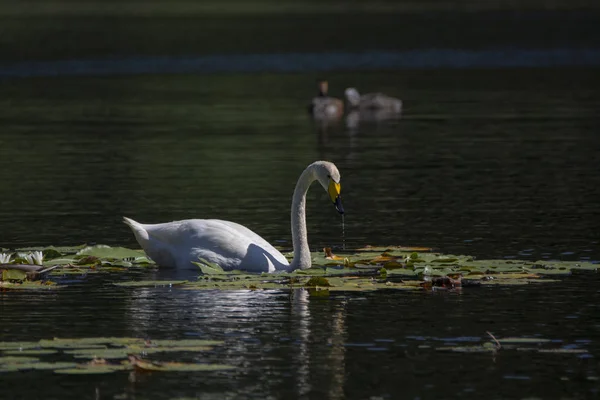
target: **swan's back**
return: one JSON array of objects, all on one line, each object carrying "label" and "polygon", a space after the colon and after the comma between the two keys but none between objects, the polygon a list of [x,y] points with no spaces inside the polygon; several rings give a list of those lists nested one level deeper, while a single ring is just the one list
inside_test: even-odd
[{"label": "swan's back", "polygon": [[131,227],[138,242],[151,259],[160,265],[181,268],[195,268],[191,262],[203,259],[218,264],[225,270],[241,269],[259,272],[272,272],[278,269],[285,269],[289,264],[286,258],[277,250],[259,235],[247,228],[234,222],[215,219],[194,219],[155,224],[141,224],[125,217],[125,223]]},{"label": "swan's back", "polygon": [[366,109],[377,110],[375,109],[386,110],[396,112],[400,112],[402,109],[402,101],[396,98],[391,97],[386,95],[382,93],[368,93],[361,96],[360,101],[360,108]]}]

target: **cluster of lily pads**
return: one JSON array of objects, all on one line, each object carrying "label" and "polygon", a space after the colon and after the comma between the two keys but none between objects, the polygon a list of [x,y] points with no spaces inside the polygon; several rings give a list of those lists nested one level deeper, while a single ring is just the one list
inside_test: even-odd
[{"label": "cluster of lily pads", "polygon": [[[148,340],[137,338],[89,338],[71,339],[55,338],[50,340],[42,340],[35,342],[0,342],[0,373],[33,370],[52,370],[56,373],[63,374],[102,374],[120,371],[176,371],[180,372],[228,370],[236,367],[230,365],[203,363],[162,362],[149,360],[148,356],[158,353],[200,353],[211,351],[216,346],[224,342],[208,340]],[[51,361],[43,361],[41,357],[53,359]]]},{"label": "cluster of lily pads", "polygon": [[333,291],[369,291],[385,289],[409,290],[458,289],[466,286],[527,284],[537,282],[550,282],[552,277],[569,275],[575,270],[596,271],[600,265],[590,262],[500,260],[477,260],[470,256],[441,254],[425,248],[391,246],[383,247],[366,247],[336,255],[328,248],[312,253],[312,268],[289,273],[251,274],[241,271],[225,271],[218,266],[204,260],[198,260],[198,279],[186,281],[144,281],[140,279],[148,268],[159,268],[140,250],[98,245],[94,246],[32,248],[0,253],[0,289],[60,288],[60,278],[69,275],[129,272],[141,272],[129,281],[114,283],[120,286],[144,286],[177,285],[190,290],[216,289],[220,290],[243,289],[257,290],[264,289],[309,288],[313,294],[326,294]]}]

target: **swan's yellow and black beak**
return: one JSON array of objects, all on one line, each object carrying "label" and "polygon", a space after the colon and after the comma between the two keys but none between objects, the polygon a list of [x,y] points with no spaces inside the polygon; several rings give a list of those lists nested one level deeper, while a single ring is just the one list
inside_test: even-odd
[{"label": "swan's yellow and black beak", "polygon": [[340,214],[344,214],[344,210],[341,201],[341,187],[340,183],[334,182],[334,181],[330,179],[328,188],[328,192],[331,199],[334,204],[336,209]]}]

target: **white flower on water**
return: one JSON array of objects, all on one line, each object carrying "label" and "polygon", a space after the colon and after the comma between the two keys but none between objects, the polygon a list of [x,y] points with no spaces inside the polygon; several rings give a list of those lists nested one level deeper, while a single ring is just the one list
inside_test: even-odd
[{"label": "white flower on water", "polygon": [[43,263],[43,253],[40,251],[32,251],[34,252],[26,253],[18,253],[18,257],[24,259],[28,264],[37,265],[42,265]]},{"label": "white flower on water", "polygon": [[10,254],[4,253],[0,253],[0,264],[11,263],[12,259],[12,255]]}]

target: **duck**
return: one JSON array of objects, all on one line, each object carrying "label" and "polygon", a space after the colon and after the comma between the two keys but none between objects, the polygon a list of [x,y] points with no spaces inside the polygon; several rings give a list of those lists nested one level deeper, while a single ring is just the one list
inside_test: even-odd
[{"label": "duck", "polygon": [[338,98],[330,97],[328,94],[328,82],[323,80],[318,82],[318,88],[319,92],[317,96],[312,99],[309,109],[315,119],[329,119],[340,118],[344,112],[344,102]]},{"label": "duck", "polygon": [[351,87],[344,90],[345,97],[350,109],[369,110],[384,110],[389,112],[398,113],[402,112],[402,100],[388,96],[382,93],[368,93],[361,96],[356,88]]},{"label": "duck", "polygon": [[344,214],[341,198],[340,174],[335,164],[327,161],[315,161],[303,170],[297,182],[292,196],[291,217],[291,228],[293,248],[293,259],[289,263],[284,255],[259,235],[243,225],[234,222],[217,219],[191,219],[155,224],[143,224],[126,217],[122,219],[131,229],[138,243],[149,257],[160,266],[181,269],[199,268],[192,263],[206,261],[219,265],[224,271],[239,270],[251,272],[272,272],[285,271],[290,272],[297,269],[307,269],[311,267],[311,256],[308,243],[305,213],[306,194],[312,183],[316,181],[324,188],[338,213]]}]

